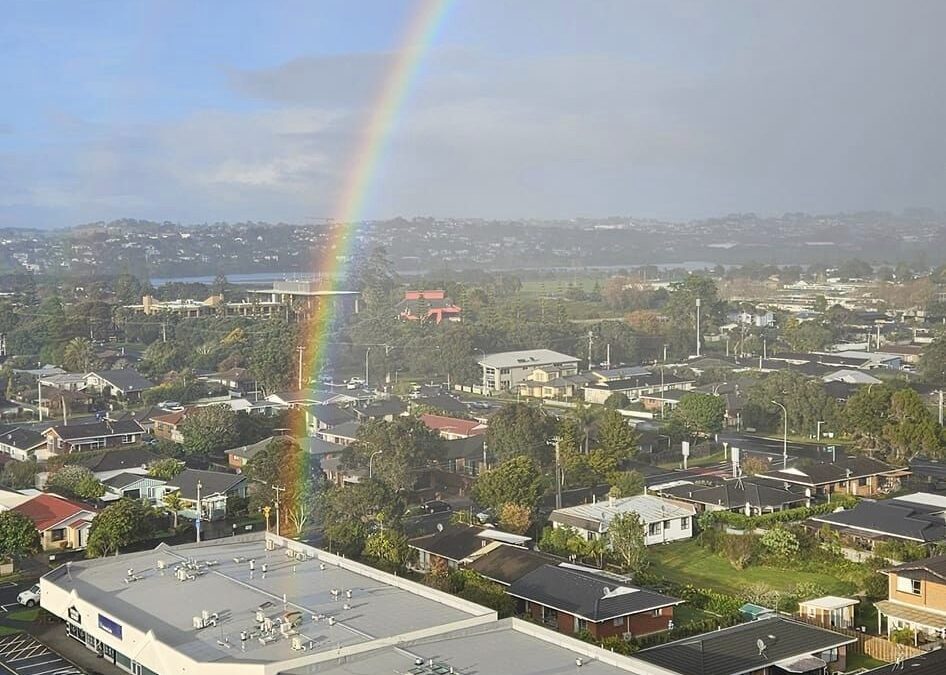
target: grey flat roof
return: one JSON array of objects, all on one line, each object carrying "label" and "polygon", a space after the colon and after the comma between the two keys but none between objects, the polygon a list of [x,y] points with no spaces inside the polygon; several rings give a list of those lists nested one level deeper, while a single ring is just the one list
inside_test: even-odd
[{"label": "grey flat roof", "polygon": [[[289,610],[301,610],[304,618],[298,632],[314,645],[306,653],[316,653],[427,628],[432,628],[471,618],[473,614],[359,573],[357,564],[346,562],[346,569],[329,562],[323,572],[317,559],[295,562],[281,548],[267,553],[262,538],[249,540],[174,547],[161,546],[154,550],[72,563],[67,574],[63,566],[45,576],[45,580],[67,591],[75,590],[78,596],[119,621],[143,631],[151,629],[159,640],[198,661],[273,662],[299,657],[286,638],[262,646],[257,640],[247,641],[245,653],[240,650],[240,632],[254,630],[256,609],[264,602],[272,602],[265,615],[276,618],[284,613],[283,594],[287,596]],[[200,561],[215,560],[219,562],[192,581],[179,582],[171,569],[189,557]],[[198,631],[193,628],[192,621],[203,610],[220,613],[220,626]],[[248,562],[234,563],[234,558],[254,558],[257,567],[251,579]],[[124,582],[129,567],[142,579],[132,583]],[[217,644],[227,639],[237,647],[228,649]],[[269,565],[265,581],[262,577],[261,564]],[[339,600],[333,600],[331,589],[340,589]],[[158,560],[164,560],[169,569],[158,570]],[[344,590],[353,589],[352,600],[346,600]],[[329,626],[327,617],[336,617],[335,625]],[[327,618],[316,621],[311,617],[321,614]],[[342,609],[347,601],[352,609]]]},{"label": "grey flat roof", "polygon": [[[522,675],[612,675],[632,673],[639,675],[670,672],[632,658],[611,654],[609,659],[623,666],[609,664],[584,651],[588,646],[560,634],[513,619],[506,619],[486,626],[440,635],[433,638],[370,651],[362,655],[321,664],[317,672],[321,675],[361,675],[369,673],[397,673],[425,675],[448,672],[452,665],[455,675],[517,674]],[[308,666],[284,671],[286,675],[306,675],[313,672]],[[580,671],[576,666],[576,658],[583,659]],[[414,666],[418,656],[423,662],[423,666]],[[434,670],[427,666],[432,659]]]},{"label": "grey flat roof", "polygon": [[522,367],[540,367],[546,365],[566,363],[579,363],[579,358],[546,349],[514,351],[489,354],[478,362],[478,364],[493,368]]}]

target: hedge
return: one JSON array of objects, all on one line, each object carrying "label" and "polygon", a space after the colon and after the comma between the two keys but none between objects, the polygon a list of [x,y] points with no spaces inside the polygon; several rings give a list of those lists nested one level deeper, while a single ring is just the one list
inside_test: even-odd
[{"label": "hedge", "polygon": [[699,516],[699,523],[701,527],[706,528],[716,525],[726,525],[737,529],[750,530],[769,527],[778,524],[802,521],[816,515],[826,514],[841,508],[848,508],[857,503],[857,499],[847,495],[833,496],[832,501],[809,507],[802,507],[753,516],[747,516],[743,513],[722,510],[716,511],[706,511]]}]

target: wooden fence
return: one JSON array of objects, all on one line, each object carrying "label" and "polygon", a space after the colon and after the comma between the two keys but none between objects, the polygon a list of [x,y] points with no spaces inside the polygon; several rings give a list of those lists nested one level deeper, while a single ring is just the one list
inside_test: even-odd
[{"label": "wooden fence", "polygon": [[895,643],[884,637],[872,635],[849,629],[835,627],[824,621],[815,618],[804,616],[795,616],[797,620],[836,632],[847,636],[856,638],[857,642],[847,647],[847,654],[865,654],[875,659],[887,662],[892,662],[898,659],[904,659],[923,654],[923,650],[913,646]]}]

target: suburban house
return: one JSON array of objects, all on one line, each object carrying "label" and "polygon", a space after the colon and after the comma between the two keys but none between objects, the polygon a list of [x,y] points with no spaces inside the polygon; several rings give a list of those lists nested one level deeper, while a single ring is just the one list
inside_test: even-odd
[{"label": "suburban house", "polygon": [[846,668],[846,649],[858,639],[837,633],[827,629],[778,616],[772,616],[647,648],[635,653],[634,657],[677,675],[785,675],[790,674],[821,675],[826,672],[844,672]]},{"label": "suburban house", "polygon": [[909,675],[941,675],[946,672],[946,649],[939,649],[927,652],[889,664],[867,671],[864,675],[897,675],[903,673],[909,673]]},{"label": "suburban house", "polygon": [[22,427],[0,425],[0,453],[7,455],[18,461],[27,461],[38,454],[42,456],[47,444],[45,436],[35,431]]},{"label": "suburban house", "polygon": [[478,433],[477,435],[449,440],[444,443],[444,459],[447,463],[447,468],[450,472],[474,477],[491,466],[489,459],[484,435]]},{"label": "suburban house", "polygon": [[688,391],[692,389],[695,384],[695,378],[683,378],[667,372],[657,373],[647,371],[642,373],[622,379],[610,380],[584,385],[584,398],[585,402],[603,404],[613,393],[622,393],[632,401],[639,400],[643,395],[661,393],[673,389]]},{"label": "suburban house", "polygon": [[888,577],[888,599],[876,603],[878,615],[878,632],[883,631],[882,620],[886,617],[887,635],[896,629],[907,628],[935,639],[946,638],[946,556],[937,556],[903,564],[883,570]]},{"label": "suburban house", "polygon": [[553,510],[549,518],[554,528],[570,527],[576,530],[580,536],[588,540],[596,539],[607,531],[611,521],[617,516],[627,514],[637,514],[644,529],[646,546],[691,538],[693,534],[693,520],[697,510],[692,505],[652,495],[646,494],[579,505]]},{"label": "suburban house", "polygon": [[573,374],[573,370],[569,367],[545,367],[537,368],[523,381],[518,384],[518,393],[522,396],[545,399],[558,399],[571,398],[577,395],[582,386],[595,379],[588,374],[580,375]]},{"label": "suburban house", "polygon": [[27,495],[22,492],[4,487],[0,486],[0,512],[12,509],[22,504],[31,499],[33,495]]},{"label": "suburban house", "polygon": [[189,518],[196,518],[197,512],[198,486],[200,493],[201,514],[203,520],[217,520],[226,517],[228,499],[232,497],[246,497],[248,488],[245,476],[236,474],[204,470],[186,469],[162,486],[157,488],[161,502],[170,492],[178,492],[185,505],[181,514]]},{"label": "suburban house", "polygon": [[628,639],[664,631],[672,627],[674,606],[682,604],[682,600],[632,585],[627,578],[575,565],[562,563],[543,565],[523,576],[508,586],[506,593],[520,601],[523,611],[536,621],[565,634],[574,634],[585,632],[598,639],[614,636],[620,636]]},{"label": "suburban house", "polygon": [[420,290],[418,291],[406,291],[403,299],[397,306],[400,319],[407,321],[432,321],[439,324],[445,321],[461,321],[461,308],[455,304],[446,294],[446,290]]},{"label": "suburban house", "polygon": [[758,475],[762,478],[781,483],[786,487],[794,485],[810,489],[813,495],[827,495],[837,493],[868,497],[895,491],[899,488],[901,478],[910,474],[909,470],[892,466],[873,458],[857,455],[839,459],[835,462],[821,462],[766,472]]},{"label": "suburban house", "polygon": [[317,437],[334,444],[344,446],[348,446],[356,441],[358,431],[363,423],[352,420],[318,432]]},{"label": "suburban house", "polygon": [[399,398],[393,397],[375,400],[362,407],[354,407],[352,411],[360,421],[376,420],[393,421],[395,417],[404,416],[408,413],[409,405],[404,401]]},{"label": "suburban house", "polygon": [[525,536],[517,535],[490,528],[460,524],[446,526],[431,534],[413,538],[408,541],[409,547],[417,552],[416,569],[427,572],[438,563],[442,563],[451,569],[456,569],[469,563],[478,557],[503,544],[524,547],[532,538]]},{"label": "suburban house", "polygon": [[41,537],[41,544],[44,551],[58,551],[68,549],[83,549],[86,545],[91,523],[97,512],[90,507],[49,493],[42,493],[11,509],[29,518],[33,522]]},{"label": "suburban house", "polygon": [[548,368],[558,371],[562,377],[578,374],[579,359],[568,355],[545,349],[536,349],[488,354],[478,362],[483,371],[482,380],[487,390],[514,390],[534,372],[536,368]]},{"label": "suburban house", "polygon": [[165,484],[164,480],[136,473],[124,472],[102,481],[107,493],[102,497],[102,501],[112,501],[123,498],[138,500],[147,500],[152,506],[158,502],[159,494],[159,488]]},{"label": "suburban house", "polygon": [[77,463],[89,469],[97,479],[104,482],[112,477],[122,473],[132,473],[142,475],[147,475],[149,466],[160,458],[144,446],[121,448],[95,453],[79,458]]},{"label": "suburban house", "polygon": [[134,420],[113,421],[105,420],[104,421],[70,425],[52,426],[42,432],[46,439],[47,445],[46,451],[50,455],[65,454],[134,444],[140,442],[144,432],[141,426]]},{"label": "suburban house", "polygon": [[86,389],[93,392],[99,393],[106,398],[113,398],[120,401],[140,401],[143,391],[153,387],[154,383],[145,378],[133,369],[124,369],[122,370],[106,370],[95,372],[90,372],[86,377]]},{"label": "suburban house", "polygon": [[485,434],[488,426],[475,420],[468,420],[432,414],[422,414],[420,418],[421,422],[430,429],[438,433],[444,440],[453,440],[472,437]]},{"label": "suburban house", "polygon": [[514,545],[502,544],[489,550],[468,563],[467,567],[489,580],[507,587],[533,571],[546,565],[560,563],[561,559],[546,553]]},{"label": "suburban house", "polygon": [[856,544],[871,547],[878,541],[895,540],[923,544],[932,544],[946,540],[946,497],[925,493],[915,493],[891,499],[877,500],[861,500],[854,508],[813,516],[809,520],[815,528],[826,526],[840,533],[842,537]]},{"label": "suburban house", "polygon": [[208,375],[202,379],[211,384],[216,384],[226,389],[231,395],[244,396],[254,395],[258,390],[257,380],[247,369],[234,367],[224,371]]},{"label": "suburban house", "polygon": [[306,408],[306,421],[311,435],[315,435],[320,431],[348,422],[355,420],[355,414],[348,408],[340,406],[336,404],[325,404],[323,405],[313,405]]},{"label": "suburban house", "polygon": [[813,620],[826,627],[850,629],[855,627],[854,607],[859,604],[860,600],[834,596],[826,596],[799,602],[798,615]]},{"label": "suburban house", "polygon": [[185,409],[162,414],[154,415],[150,418],[152,425],[152,433],[155,437],[181,444],[185,442],[182,427],[188,413],[188,409]]},{"label": "suburban house", "polygon": [[671,388],[662,391],[649,394],[642,394],[638,397],[646,411],[672,411],[679,404],[683,397],[691,392],[684,389]]},{"label": "suburban house", "polygon": [[228,459],[228,465],[239,473],[253,457],[266,448],[274,439],[274,437],[268,437],[256,443],[237,447],[226,451],[225,453]]},{"label": "suburban house", "polygon": [[811,500],[801,491],[790,491],[779,486],[744,479],[740,480],[728,480],[719,485],[713,486],[700,485],[686,480],[678,480],[662,484],[648,486],[648,492],[694,505],[699,512],[724,510],[743,513],[748,516],[759,515],[787,509],[808,506]]}]

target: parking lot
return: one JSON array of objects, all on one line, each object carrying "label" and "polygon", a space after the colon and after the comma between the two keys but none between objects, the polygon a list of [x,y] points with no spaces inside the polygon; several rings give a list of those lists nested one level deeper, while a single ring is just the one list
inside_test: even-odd
[{"label": "parking lot", "polygon": [[14,675],[82,675],[82,671],[51,650],[33,637],[24,633],[0,637],[0,673],[8,673]]}]

